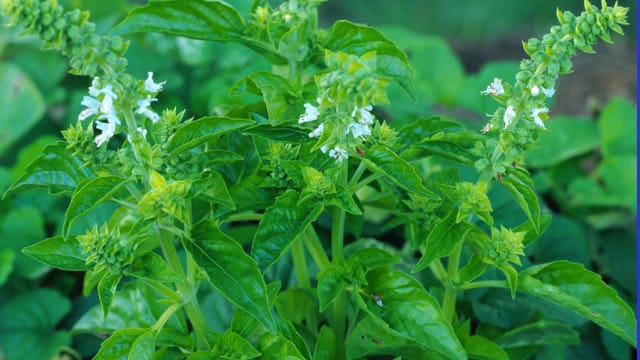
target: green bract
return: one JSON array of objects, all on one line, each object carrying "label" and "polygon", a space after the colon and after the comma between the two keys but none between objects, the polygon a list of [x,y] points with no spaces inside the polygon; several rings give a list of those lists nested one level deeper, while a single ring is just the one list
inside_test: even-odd
[{"label": "green bract", "polygon": [[[400,127],[384,120],[393,85],[414,97],[413,67],[400,47],[375,28],[340,20],[327,29],[318,28],[317,0],[287,0],[275,9],[265,0],[255,0],[241,11],[219,0],[158,0],[134,9],[109,35],[98,35],[87,11],[66,11],[54,0],[3,0],[3,13],[26,33],[38,35],[46,47],[67,56],[72,74],[89,76],[76,123],[63,132],[64,141],[46,147],[8,186],[5,196],[38,186],[71,198],[62,218],[61,234],[24,247],[24,253],[53,268],[84,272],[83,294],[96,290],[99,304],[80,318],[73,331],[105,335],[95,359],[363,359],[375,356],[399,356],[410,359],[508,359],[579,342],[577,328],[586,318],[631,346],[636,346],[635,316],[630,306],[597,274],[573,262],[551,258],[542,262],[526,255],[552,221],[534,190],[534,180],[524,165],[530,149],[553,127],[546,101],[554,95],[557,77],[570,72],[575,51],[591,52],[598,38],[610,43],[610,30],[621,34],[628,8],[603,4],[598,8],[585,1],[584,13],[556,12],[560,23],[540,39],[533,38],[522,44],[530,58],[523,60],[512,84],[496,76],[478,96],[491,96],[500,106],[480,133],[440,117],[410,118]],[[142,80],[129,74],[124,56],[129,44],[121,35],[154,32],[180,37],[182,56],[190,58],[189,46],[209,46],[208,41],[243,45],[257,69],[244,77],[233,73],[207,84],[208,88],[227,86],[226,98],[202,96],[215,103],[205,117],[185,118],[191,109],[152,110],[172,80],[155,80],[153,67]],[[619,134],[606,133],[604,170],[628,165],[627,146],[615,146]],[[550,159],[534,159],[532,166],[553,166],[596,145],[585,140]],[[27,330],[52,327],[67,309],[56,293],[36,292],[24,298],[28,308],[37,294],[52,295],[59,312],[45,324],[25,324]],[[593,202],[621,201],[621,192],[584,180],[571,186],[597,188],[602,195]],[[68,338],[55,334],[50,346],[70,343]],[[21,233],[3,222],[0,234]],[[620,183],[612,176],[602,176],[609,187]],[[501,208],[510,212],[508,220],[498,214]],[[452,102],[456,87],[445,90]],[[0,268],[0,279],[12,269]],[[0,337],[0,354],[7,346]],[[0,324],[0,335],[10,330]],[[14,254],[0,252],[2,259]]]}]

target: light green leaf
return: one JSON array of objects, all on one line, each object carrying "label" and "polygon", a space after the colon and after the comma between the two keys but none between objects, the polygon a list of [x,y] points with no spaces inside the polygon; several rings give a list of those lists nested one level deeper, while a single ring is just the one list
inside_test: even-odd
[{"label": "light green leaf", "polygon": [[[150,330],[141,328],[127,328],[117,330],[105,341],[102,344],[100,349],[93,359],[96,360],[134,360],[134,357],[130,357],[130,354],[133,350],[135,353],[134,345],[139,340],[143,340],[138,344],[144,345],[149,343],[148,339]],[[144,356],[140,359],[151,359],[153,356]]]},{"label": "light green leaf", "polygon": [[540,217],[541,211],[538,199],[534,191],[530,185],[525,183],[515,176],[510,175],[503,178],[502,183],[512,196],[531,222],[535,232],[540,232]]},{"label": "light green leaf", "polygon": [[[128,354],[127,359],[134,360],[151,360],[155,359],[155,345],[157,334],[156,330],[148,330],[138,336],[135,340],[131,345],[131,348]],[[107,359],[111,360],[114,359],[110,357]]]},{"label": "light green leaf", "polygon": [[463,342],[464,347],[470,358],[480,360],[509,360],[508,354],[496,343],[484,337],[478,335],[474,335],[466,338]]},{"label": "light green leaf", "polygon": [[348,262],[353,268],[360,266],[364,268],[365,272],[371,270],[384,266],[390,265],[399,261],[400,258],[391,254],[384,249],[370,247],[372,248],[365,248],[357,250],[349,257]]},{"label": "light green leaf", "polygon": [[16,255],[13,264],[13,275],[25,278],[34,279],[42,275],[50,269],[47,265],[35,260],[21,252],[23,248],[34,244],[45,238],[44,229],[44,220],[40,212],[36,209],[32,207],[21,207],[10,210],[0,221],[0,250],[5,249],[9,249]]},{"label": "light green leaf", "polygon": [[78,218],[88,213],[98,205],[104,201],[109,199],[124,185],[130,181],[130,180],[115,176],[102,176],[89,179],[80,183],[78,187],[74,192],[66,211],[62,231],[64,238],[67,239],[73,224]]},{"label": "light green leaf", "polygon": [[630,344],[636,347],[636,335],[637,331],[636,318],[632,308],[628,305],[617,295],[615,291],[604,283],[598,274],[585,269],[583,265],[564,261],[557,261],[551,263],[533,266],[520,273],[518,290],[528,293],[564,307],[590,320],[621,338]]},{"label": "light green leaf", "polygon": [[265,333],[260,337],[259,344],[259,351],[263,354],[262,359],[267,360],[279,360],[283,359],[292,360],[307,360],[305,358],[293,342],[280,333],[275,334]]},{"label": "light green leaf", "polygon": [[38,89],[27,75],[22,72],[18,67],[7,63],[0,63],[0,108],[4,109],[0,115],[0,156],[11,147],[11,146],[31,129],[40,119],[44,113],[45,109],[45,105],[43,97]]},{"label": "light green leaf", "polygon": [[44,187],[48,189],[50,193],[71,193],[83,179],[93,176],[91,172],[85,167],[82,167],[82,162],[75,157],[71,156],[66,148],[66,144],[61,141],[56,144],[47,146],[43,150],[43,154],[27,166],[24,173],[14,181],[10,187],[4,195],[29,188],[38,187]]},{"label": "light green leaf", "polygon": [[509,263],[505,263],[498,266],[498,268],[504,275],[506,279],[507,284],[510,290],[511,298],[514,299],[516,295],[516,291],[518,283],[518,273],[516,269]]},{"label": "light green leaf", "polygon": [[182,244],[194,259],[205,271],[209,277],[209,282],[230,301],[259,321],[271,331],[275,331],[276,326],[272,317],[270,307],[268,302],[266,286],[258,267],[254,260],[246,254],[237,242],[220,231],[215,224],[205,223],[194,229],[193,240],[184,240]]},{"label": "light green leaf", "polygon": [[546,320],[541,320],[534,323],[528,324],[511,330],[505,333],[496,339],[497,344],[504,348],[520,347],[527,346],[554,345],[576,345],[580,343],[580,334],[570,326],[562,322]]},{"label": "light green leaf", "polygon": [[433,260],[449,255],[457,244],[463,240],[472,227],[468,224],[464,222],[456,223],[456,211],[453,211],[445,218],[433,228],[427,237],[425,244],[425,249],[421,258],[413,268],[411,272],[417,272],[429,266]]},{"label": "light green leaf", "polygon": [[260,222],[253,241],[251,254],[263,271],[280,258],[293,242],[306,228],[306,227],[318,217],[322,210],[322,206],[317,204],[310,200],[299,202],[299,194],[293,190],[288,190],[279,196],[271,207],[267,208]]},{"label": "light green leaf", "polygon": [[13,270],[13,264],[16,253],[10,249],[0,250],[0,286],[5,284],[9,276]]},{"label": "light green leaf", "polygon": [[274,304],[277,314],[283,319],[290,321],[295,324],[298,325],[318,323],[318,302],[312,294],[312,289],[293,288],[289,288],[278,294]]},{"label": "light green leaf", "polygon": [[86,263],[86,257],[82,252],[82,248],[76,238],[73,236],[65,241],[63,237],[53,237],[24,248],[23,253],[43,263],[56,268],[69,271],[85,271],[89,269]]},{"label": "light green leaf", "polygon": [[67,315],[71,308],[71,304],[69,300],[56,291],[44,288],[40,288],[34,291],[21,293],[6,300],[0,309],[0,350],[6,359],[19,359],[48,360],[54,358],[60,349],[71,344],[71,336],[65,331],[56,329],[57,324]]},{"label": "light green leaf", "polygon": [[126,275],[149,280],[161,282],[176,282],[184,280],[174,273],[167,265],[161,256],[153,252],[149,252],[141,256],[138,256],[131,265],[129,269],[125,273]]},{"label": "light green leaf", "polygon": [[122,278],[122,275],[114,275],[107,272],[100,280],[97,287],[99,300],[105,318],[109,312],[112,303],[115,295],[117,287],[119,283]]},{"label": "light green leaf", "polygon": [[321,40],[325,48],[335,52],[339,51],[360,56],[372,51],[376,52],[378,70],[382,73],[396,80],[399,84],[412,98],[414,97],[413,82],[413,70],[410,65],[406,54],[401,50],[390,40],[377,30],[371,27],[352,23],[346,20],[340,20],[335,23],[331,29],[331,34],[327,39]]},{"label": "light green leaf", "polygon": [[223,205],[231,209],[235,209],[235,205],[224,180],[219,173],[211,171],[202,179],[193,182],[190,191],[192,197],[199,197],[214,203]]},{"label": "light green leaf", "polygon": [[201,144],[215,139],[234,130],[239,130],[254,124],[253,120],[222,117],[205,117],[193,121],[187,122],[176,131],[168,140],[167,148],[173,155],[193,148]]},{"label": "light green leaf", "polygon": [[205,152],[198,154],[196,160],[193,162],[205,167],[210,167],[227,164],[243,160],[243,157],[237,153],[225,150],[212,149]]},{"label": "light green leaf", "polygon": [[439,305],[435,299],[424,289],[420,283],[408,274],[386,268],[379,268],[369,272],[367,276],[368,286],[362,288],[366,293],[372,296],[366,300],[367,311],[382,319],[393,329],[425,347],[433,350],[448,359],[467,359],[467,354],[457,338],[453,329],[442,313]]},{"label": "light green leaf", "polygon": [[636,155],[637,151],[636,137],[629,135],[637,133],[637,110],[635,105],[623,99],[618,98],[612,100],[603,108],[599,118],[598,125],[602,140],[602,152],[605,157],[617,155]]},{"label": "light green leaf", "polygon": [[526,154],[526,162],[528,166],[536,168],[549,167],[557,165],[568,159],[578,156],[593,150],[599,145],[599,135],[597,124],[591,119],[566,116],[554,116],[552,121],[548,121],[548,129],[542,133],[536,147]]},{"label": "light green leaf", "polygon": [[232,87],[231,92],[244,93],[248,92],[261,95],[266,106],[270,125],[276,125],[282,122],[282,117],[290,103],[294,98],[294,92],[287,80],[278,75],[267,72],[256,72],[247,76]]},{"label": "light green leaf", "polygon": [[343,289],[346,284],[344,270],[335,266],[331,266],[320,272],[317,276],[318,283],[317,284],[317,291],[320,311],[322,312],[336,299]]},{"label": "light green leaf", "polygon": [[362,211],[355,200],[351,192],[347,189],[341,185],[337,185],[337,190],[335,194],[329,195],[325,202],[329,205],[334,205],[344,210],[348,213],[354,215],[363,215]]},{"label": "light green leaf", "polygon": [[297,126],[290,126],[280,125],[276,126],[268,125],[257,125],[246,129],[242,132],[249,135],[254,135],[271,140],[295,144],[303,144],[314,140],[308,136],[310,130]]},{"label": "light green leaf", "polygon": [[367,150],[365,154],[361,159],[371,171],[382,175],[396,185],[408,191],[433,199],[439,198],[436,194],[425,188],[417,171],[412,165],[400,157],[391,150],[382,146],[374,146]]},{"label": "light green leaf", "polygon": [[230,330],[226,330],[223,335],[217,338],[215,343],[212,348],[210,355],[207,359],[214,358],[241,360],[250,360],[261,356],[262,354],[254,348],[252,344],[240,335]]},{"label": "light green leaf", "polygon": [[316,344],[313,356],[313,360],[332,360],[336,359],[337,355],[336,349],[338,345],[333,330],[329,327],[323,325],[320,331],[316,340]]}]

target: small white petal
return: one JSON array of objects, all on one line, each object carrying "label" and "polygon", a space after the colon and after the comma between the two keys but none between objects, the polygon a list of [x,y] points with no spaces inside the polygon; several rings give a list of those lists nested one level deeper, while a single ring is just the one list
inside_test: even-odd
[{"label": "small white petal", "polygon": [[532,116],[535,124],[544,129],[545,129],[544,121],[540,118],[539,114],[547,113],[548,109],[545,107],[543,108],[534,108],[532,111]]},{"label": "small white petal", "polygon": [[144,87],[146,92],[152,93],[156,93],[163,90],[163,86],[166,82],[166,81],[159,83],[155,83],[153,80],[153,72],[148,72],[148,76],[144,83]]},{"label": "small white petal", "polygon": [[532,96],[536,97],[538,96],[540,92],[540,88],[538,86],[534,85],[531,89],[531,94]]},{"label": "small white petal", "polygon": [[329,156],[335,159],[336,163],[340,163],[344,160],[348,158],[348,153],[343,149],[338,146],[335,146],[334,148],[329,151]]},{"label": "small white petal", "polygon": [[555,89],[552,87],[548,89],[542,87],[542,92],[544,93],[547,98],[551,98],[555,93]]},{"label": "small white petal", "polygon": [[355,123],[355,122],[348,125],[345,134],[351,133],[354,138],[360,138],[364,139],[365,136],[370,136],[371,132],[370,128],[366,125],[359,123]]},{"label": "small white petal", "polygon": [[148,94],[146,99],[142,99],[137,101],[138,108],[135,113],[142,114],[148,118],[154,123],[156,123],[159,119],[160,118],[158,114],[150,109],[151,102],[157,101],[157,99],[153,98],[149,95]]},{"label": "small white petal", "polygon": [[304,105],[305,109],[305,113],[300,116],[298,122],[298,123],[302,123],[309,122],[317,120],[320,113],[319,112],[318,108],[317,108],[309,103],[305,103]]},{"label": "small white petal", "polygon": [[115,123],[111,122],[96,122],[96,127],[103,132],[96,136],[94,140],[97,147],[99,147],[106,142],[107,142],[114,136],[115,132]]},{"label": "small white petal", "polygon": [[486,90],[482,91],[481,90],[481,94],[486,95],[492,95],[496,96],[504,94],[504,89],[502,84],[502,80],[498,78],[494,78],[492,83],[488,86]]},{"label": "small white petal", "polygon": [[322,135],[323,131],[323,124],[320,124],[319,126],[308,134],[309,138],[312,138],[319,137]]},{"label": "small white petal", "polygon": [[516,115],[515,109],[511,106],[508,106],[506,110],[505,111],[503,119],[505,126],[506,129],[514,119],[515,119]]}]

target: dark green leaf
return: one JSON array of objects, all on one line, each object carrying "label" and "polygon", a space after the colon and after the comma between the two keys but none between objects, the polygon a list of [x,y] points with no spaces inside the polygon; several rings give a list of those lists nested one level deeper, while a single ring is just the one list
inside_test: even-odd
[{"label": "dark green leaf", "polygon": [[[155,359],[155,345],[157,334],[156,330],[149,330],[139,335],[131,345],[131,348],[127,356],[127,359],[134,360],[151,360]],[[112,357],[108,357],[109,360],[113,359]]]},{"label": "dark green leaf", "polygon": [[13,144],[30,130],[40,119],[44,113],[45,109],[45,103],[41,93],[31,80],[17,67],[3,61],[0,65],[0,106],[3,110],[0,114],[0,156],[9,149]]},{"label": "dark green leaf", "polygon": [[274,205],[266,209],[254,238],[251,254],[262,270],[266,269],[284,254],[284,253],[298,236],[304,231],[307,226],[317,218],[322,210],[322,206],[310,201],[299,202],[299,194],[293,190],[288,190],[276,199]]},{"label": "dark green leaf", "polygon": [[557,261],[551,263],[533,266],[520,273],[518,290],[537,296],[564,307],[578,314],[583,316],[618,336],[630,344],[636,347],[636,319],[632,308],[628,305],[617,295],[615,291],[604,283],[598,274],[585,269],[583,265],[564,261]]},{"label": "dark green leaf", "polygon": [[409,163],[400,157],[391,150],[382,146],[374,146],[366,151],[365,155],[361,159],[370,170],[383,176],[398,186],[408,191],[433,199],[438,199],[438,196],[424,187],[422,181],[415,168]]},{"label": "dark green leaf", "polygon": [[635,136],[628,136],[637,132],[637,110],[635,105],[623,99],[618,98],[610,101],[602,110],[599,117],[598,126],[600,130],[602,141],[602,152],[605,157],[616,155],[636,155],[637,145]]},{"label": "dark green leaf", "polygon": [[23,278],[34,279],[42,275],[49,270],[48,266],[22,253],[22,249],[38,242],[45,238],[44,229],[44,220],[40,212],[32,207],[28,206],[10,210],[3,218],[0,218],[0,249],[10,249],[14,252],[15,256],[13,264],[13,274]]},{"label": "dark green leaf", "polygon": [[22,359],[45,360],[52,359],[57,355],[60,348],[71,344],[71,336],[65,331],[56,329],[56,325],[67,315],[71,308],[71,304],[69,300],[56,291],[44,288],[29,292],[25,292],[5,300],[0,310],[0,351],[5,359]]},{"label": "dark green leaf", "polygon": [[277,75],[267,72],[257,72],[249,75],[232,87],[231,91],[240,93],[249,92],[261,95],[265,104],[268,114],[270,125],[277,125],[283,120],[282,117],[289,104],[289,100],[294,99],[294,92],[287,80]]},{"label": "dark green leaf", "polygon": [[469,355],[470,358],[480,360],[509,360],[508,354],[496,343],[484,337],[477,335],[467,337],[463,343],[465,349]]},{"label": "dark green leaf", "polygon": [[326,201],[327,205],[334,205],[344,210],[348,213],[354,215],[363,215],[362,211],[355,200],[354,200],[353,196],[349,190],[342,186],[338,185],[336,194],[330,195]]},{"label": "dark green leaf", "polygon": [[117,35],[138,32],[160,32],[175,35],[207,40],[226,41],[242,35],[245,30],[244,19],[234,8],[221,1],[190,0],[186,2],[177,0],[173,1],[151,2],[149,5],[133,9],[128,15],[112,32]]},{"label": "dark green leaf", "polygon": [[183,244],[185,248],[199,265],[203,268],[209,277],[209,282],[230,301],[248,313],[259,321],[271,331],[275,331],[275,325],[268,302],[266,286],[257,265],[253,259],[247,255],[236,241],[222,233],[214,224],[206,223],[194,230],[194,241],[184,240]]},{"label": "dark green leaf", "polygon": [[74,192],[66,211],[62,231],[65,240],[69,235],[70,231],[73,224],[77,219],[90,211],[105,200],[109,200],[122,186],[126,184],[129,180],[115,176],[99,176],[82,182]]},{"label": "dark green leaf", "polygon": [[222,117],[205,117],[183,124],[168,140],[167,148],[171,153],[176,154],[193,148],[201,144],[215,139],[234,130],[239,130],[254,124],[253,120]]},{"label": "dark green leaf", "polygon": [[348,262],[352,267],[361,266],[367,271],[375,269],[384,266],[390,265],[399,261],[399,257],[395,256],[384,250],[379,248],[363,248],[365,249],[360,249],[355,252],[349,257]]},{"label": "dark green leaf", "polygon": [[9,277],[9,276],[13,270],[13,264],[16,253],[10,249],[0,250],[0,286],[4,285]]},{"label": "dark green leaf", "polygon": [[196,160],[194,162],[204,167],[209,167],[231,163],[243,160],[243,157],[237,153],[225,150],[221,150],[213,149],[214,150],[209,150],[198,155]]},{"label": "dark green leaf", "polygon": [[510,330],[499,337],[496,341],[501,347],[506,348],[529,346],[550,345],[558,344],[561,345],[576,345],[580,343],[580,334],[570,326],[562,322],[545,320],[541,320],[534,323],[529,324]]},{"label": "dark green leaf", "polygon": [[514,299],[516,295],[516,291],[518,283],[518,273],[516,269],[509,263],[505,263],[498,266],[498,268],[504,275],[506,279],[507,284],[510,290],[511,298]]},{"label": "dark green leaf", "polygon": [[336,299],[343,289],[346,284],[344,270],[341,269],[334,266],[332,266],[320,272],[317,276],[318,281],[317,288],[318,298],[320,311],[322,312]]},{"label": "dark green leaf", "polygon": [[457,338],[453,329],[442,313],[436,300],[421,286],[419,282],[408,274],[386,268],[379,268],[369,272],[367,276],[368,286],[363,288],[372,297],[366,299],[367,311],[381,318],[393,329],[410,338],[425,347],[434,350],[448,359],[467,359],[467,354]]},{"label": "dark green leaf", "polygon": [[318,335],[314,352],[313,356],[313,360],[333,360],[337,358],[337,347],[338,345],[333,331],[330,327],[326,326],[322,326]]},{"label": "dark green leaf", "polygon": [[126,275],[160,282],[177,282],[183,280],[170,269],[164,261],[161,256],[153,252],[149,252],[141,256],[138,256],[126,272]]},{"label": "dark green leaf", "polygon": [[62,141],[56,144],[47,146],[43,150],[43,154],[27,166],[24,173],[14,181],[5,194],[6,195],[13,192],[35,187],[45,187],[52,193],[72,193],[82,180],[92,176],[91,172],[83,166],[80,160],[70,155]]},{"label": "dark green leaf", "polygon": [[[552,121],[548,121],[548,129],[542,133],[535,149],[527,153],[526,160],[527,165],[535,168],[555,166],[569,159],[593,150],[599,145],[599,135],[596,123],[589,119],[565,116],[554,116]],[[581,136],[574,136],[579,133]]]},{"label": "dark green leaf", "polygon": [[293,288],[289,288],[284,291],[279,293],[275,301],[274,305],[278,314],[281,318],[292,322],[297,325],[317,323],[318,321],[318,302],[312,294],[310,289]]},{"label": "dark green leaf", "polygon": [[339,51],[360,56],[372,51],[376,52],[377,57],[378,71],[396,80],[404,90],[413,97],[413,82],[412,84],[413,71],[410,65],[406,54],[401,50],[390,40],[377,30],[371,27],[363,25],[355,24],[345,20],[340,20],[335,23],[331,29],[331,35],[323,43],[324,47],[335,52]]},{"label": "dark green leaf", "polygon": [[462,284],[472,281],[483,274],[487,268],[487,264],[484,262],[482,257],[474,254],[471,257],[469,261],[465,266],[461,268],[458,275],[459,279]]},{"label": "dark green leaf", "polygon": [[468,224],[464,222],[456,223],[456,211],[453,211],[432,229],[426,240],[425,249],[421,258],[411,271],[417,272],[429,266],[433,260],[449,255],[456,245],[463,240],[472,227]]},{"label": "dark green leaf", "polygon": [[250,135],[256,135],[267,139],[295,144],[302,144],[312,141],[314,140],[308,137],[309,131],[308,129],[296,126],[292,126],[280,125],[276,126],[268,125],[258,125],[245,129],[243,133]]},{"label": "dark green leaf", "polygon": [[304,360],[305,358],[293,342],[280,333],[274,334],[266,333],[260,338],[259,347],[259,351],[263,354],[262,359],[267,360],[274,360],[289,359]]},{"label": "dark green leaf", "polygon": [[69,271],[85,271],[89,269],[86,263],[86,257],[82,252],[82,248],[76,238],[73,236],[65,241],[63,237],[57,237],[49,238],[33,245],[24,248],[22,252],[43,263],[56,268]]},{"label": "dark green leaf", "polygon": [[214,358],[241,360],[250,360],[261,356],[262,354],[253,347],[253,345],[240,335],[229,330],[221,336],[217,338],[207,359]]},{"label": "dark green leaf", "polygon": [[109,312],[112,303],[115,295],[118,284],[122,278],[122,275],[114,275],[107,272],[103,276],[98,283],[97,289],[101,307],[105,318]]},{"label": "dark green leaf", "polygon": [[214,203],[223,205],[231,209],[235,209],[235,205],[224,180],[220,174],[216,172],[208,172],[207,176],[192,183],[191,192],[193,197],[198,196],[211,202]]},{"label": "dark green leaf", "polygon": [[536,231],[534,225],[531,221],[527,221],[516,227],[513,230],[514,233],[521,232],[525,232],[525,236],[523,240],[523,243],[525,247],[529,246],[537,240],[545,231],[548,227],[552,220],[552,215],[540,215],[540,225],[538,230]]}]

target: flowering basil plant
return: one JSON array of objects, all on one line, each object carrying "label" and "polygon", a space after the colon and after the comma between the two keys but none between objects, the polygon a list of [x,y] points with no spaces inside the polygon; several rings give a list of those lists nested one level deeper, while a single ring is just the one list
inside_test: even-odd
[{"label": "flowering basil plant", "polygon": [[[545,332],[580,341],[572,327],[540,310],[544,307],[586,318],[629,344],[636,347],[636,320],[633,310],[596,274],[576,263],[561,261],[532,265],[526,258],[527,247],[537,240],[551,220],[542,211],[523,157],[533,146],[549,121],[547,101],[554,96],[557,77],[572,71],[571,59],[577,51],[590,52],[599,38],[610,43],[610,30],[621,34],[628,9],[603,2],[599,8],[586,0],[581,14],[557,10],[558,25],[540,39],[532,38],[522,44],[529,57],[522,61],[515,79],[496,78],[476,95],[493,98],[500,106],[480,130],[436,117],[417,119],[399,128],[387,124],[378,108],[390,102],[386,90],[394,82],[412,96],[412,68],[405,53],[375,28],[340,20],[327,29],[318,28],[317,7],[323,0],[289,0],[274,8],[265,0],[256,0],[245,16],[221,0],[156,1],[135,9],[107,36],[97,34],[87,11],[65,11],[55,0],[3,0],[3,12],[27,34],[38,34],[45,47],[68,56],[71,72],[90,82],[75,124],[63,132],[64,140],[47,148],[8,189],[9,194],[38,186],[70,198],[61,234],[23,249],[26,254],[57,269],[84,272],[84,294],[98,291],[99,305],[76,324],[76,330],[105,336],[96,359],[354,359],[388,355],[412,359],[507,359],[520,340],[533,347]],[[137,32],[154,32],[209,41],[242,44],[271,63],[271,71],[256,72],[242,78],[230,89],[237,100],[216,108],[210,117],[189,118],[189,109],[161,109],[156,104],[168,82],[155,76],[152,62],[144,79],[128,74],[125,53],[129,43],[119,36]],[[523,297],[537,301],[539,315],[514,329],[482,328],[469,310],[467,298],[486,289],[496,290],[507,303]],[[494,222],[490,188],[504,188],[527,218],[515,228]],[[89,228],[80,228],[78,220],[109,203],[110,215]],[[362,235],[367,226],[377,226],[399,238],[394,244]],[[381,207],[391,215],[381,220],[373,215]]]}]

